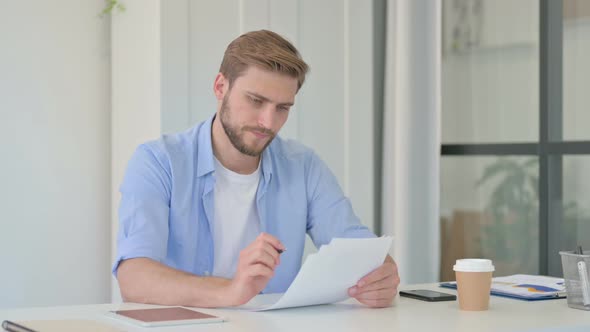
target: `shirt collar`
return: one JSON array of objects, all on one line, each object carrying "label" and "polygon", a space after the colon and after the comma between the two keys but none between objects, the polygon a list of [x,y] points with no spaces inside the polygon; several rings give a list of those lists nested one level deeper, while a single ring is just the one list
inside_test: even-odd
[{"label": "shirt collar", "polygon": [[[199,177],[212,172],[215,170],[214,159],[212,144],[212,124],[215,118],[216,114],[215,114],[204,122],[201,127],[198,134],[197,175]],[[265,182],[270,181],[273,172],[272,159],[271,157],[272,143],[265,148],[262,154],[262,172]]]},{"label": "shirt collar", "polygon": [[273,172],[272,157],[271,159],[272,148],[273,142],[266,147],[262,154],[262,173],[265,181],[267,184],[270,180]]},{"label": "shirt collar", "polygon": [[213,172],[215,168],[214,165],[212,143],[211,132],[212,128],[212,124],[215,117],[215,113],[214,115],[204,122],[202,125],[198,135],[198,143],[197,150],[198,148],[197,159],[197,176],[200,177],[206,174]]}]

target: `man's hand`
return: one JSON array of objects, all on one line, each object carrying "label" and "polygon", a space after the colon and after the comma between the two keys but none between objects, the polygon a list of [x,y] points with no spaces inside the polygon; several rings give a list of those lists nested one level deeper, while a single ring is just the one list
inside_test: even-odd
[{"label": "man's hand", "polygon": [[371,307],[385,307],[390,306],[397,293],[397,289],[400,282],[397,266],[393,259],[389,256],[387,256],[384,263],[379,267],[359,280],[355,286],[349,288],[348,294],[356,299],[360,302]]},{"label": "man's hand", "polygon": [[233,304],[238,305],[245,304],[264,289],[268,282],[274,275],[274,271],[276,267],[280,262],[280,255],[278,250],[285,250],[285,248],[279,240],[271,235],[262,232],[253,243],[240,252],[236,273],[230,285],[230,295],[233,299]]}]

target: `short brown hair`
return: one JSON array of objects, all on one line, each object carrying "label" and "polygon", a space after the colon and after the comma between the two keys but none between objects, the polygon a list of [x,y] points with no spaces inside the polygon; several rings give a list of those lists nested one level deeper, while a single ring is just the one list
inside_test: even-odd
[{"label": "short brown hair", "polygon": [[240,77],[249,66],[255,66],[263,69],[288,75],[298,80],[298,91],[304,83],[305,76],[309,69],[308,65],[303,61],[297,49],[288,41],[277,33],[267,30],[260,30],[246,33],[233,40],[228,46],[226,50],[220,67],[220,71],[229,81],[230,88],[236,78]]}]

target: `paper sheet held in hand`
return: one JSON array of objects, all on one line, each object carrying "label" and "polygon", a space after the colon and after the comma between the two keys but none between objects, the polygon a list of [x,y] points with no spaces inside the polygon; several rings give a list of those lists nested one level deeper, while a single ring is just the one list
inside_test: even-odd
[{"label": "paper sheet held in hand", "polygon": [[264,294],[256,296],[250,302],[238,308],[259,311],[332,303],[348,299],[348,288],[352,287],[363,277],[375,269],[382,265],[392,243],[392,237],[385,236],[378,238],[349,239],[339,238],[333,239],[329,245],[323,245],[317,253],[309,255],[296,277],[285,293],[273,294]]}]

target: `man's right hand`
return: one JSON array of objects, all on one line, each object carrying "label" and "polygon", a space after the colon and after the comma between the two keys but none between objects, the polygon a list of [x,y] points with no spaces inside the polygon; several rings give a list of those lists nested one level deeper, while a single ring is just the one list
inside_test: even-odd
[{"label": "man's right hand", "polygon": [[276,267],[280,262],[280,257],[279,250],[285,250],[284,246],[276,237],[262,232],[251,244],[240,252],[236,273],[230,285],[230,295],[233,299],[236,305],[241,305],[246,303],[255,296],[259,294],[266,286],[268,282],[274,275],[274,271]]}]

